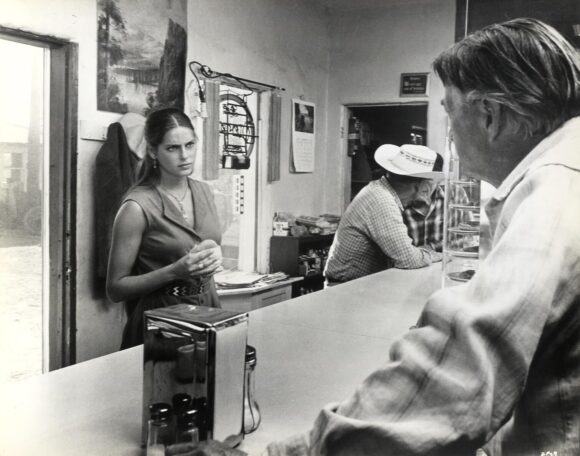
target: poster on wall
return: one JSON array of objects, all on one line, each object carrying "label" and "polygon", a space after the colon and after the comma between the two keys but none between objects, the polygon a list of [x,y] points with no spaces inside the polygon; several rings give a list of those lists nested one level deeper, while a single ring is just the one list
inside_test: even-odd
[{"label": "poster on wall", "polygon": [[292,99],[292,142],[291,146],[292,164],[292,171],[297,172],[314,172],[315,131],[315,104],[299,99]]},{"label": "poster on wall", "polygon": [[183,108],[183,99],[185,79],[187,35],[187,0],[98,0],[97,13],[98,40],[97,65],[97,110],[121,113],[133,112],[145,115],[153,108],[158,106]]}]

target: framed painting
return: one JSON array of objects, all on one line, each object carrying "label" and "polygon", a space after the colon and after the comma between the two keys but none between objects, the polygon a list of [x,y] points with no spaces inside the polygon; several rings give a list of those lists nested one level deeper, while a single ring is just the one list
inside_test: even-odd
[{"label": "framed painting", "polygon": [[158,106],[183,108],[183,99],[185,80],[187,36],[187,0],[98,0],[97,12],[98,42],[97,75],[97,110],[121,113],[134,112],[147,115],[150,110]]}]

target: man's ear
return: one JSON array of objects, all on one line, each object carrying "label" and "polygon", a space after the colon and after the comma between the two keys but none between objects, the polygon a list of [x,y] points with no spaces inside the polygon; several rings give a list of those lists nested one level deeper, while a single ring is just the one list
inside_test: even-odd
[{"label": "man's ear", "polygon": [[501,105],[495,101],[484,98],[479,100],[479,108],[483,117],[484,126],[490,141],[496,140],[506,126],[506,119]]}]

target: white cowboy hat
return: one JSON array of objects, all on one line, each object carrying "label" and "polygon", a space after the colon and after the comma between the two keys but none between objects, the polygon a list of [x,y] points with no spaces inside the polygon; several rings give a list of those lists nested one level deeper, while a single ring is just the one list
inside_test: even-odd
[{"label": "white cowboy hat", "polygon": [[442,179],[445,177],[442,171],[443,160],[441,156],[430,148],[421,145],[407,144],[400,146],[389,144],[384,144],[377,149],[374,155],[374,159],[381,167],[390,172],[398,175],[430,179]]}]

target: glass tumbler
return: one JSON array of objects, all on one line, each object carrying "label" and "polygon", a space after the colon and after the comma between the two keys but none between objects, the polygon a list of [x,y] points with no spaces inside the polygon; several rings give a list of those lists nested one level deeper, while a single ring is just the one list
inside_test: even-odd
[{"label": "glass tumbler", "polygon": [[261,416],[258,404],[255,397],[255,380],[254,375],[257,362],[256,351],[254,347],[247,345],[246,348],[245,369],[244,392],[243,433],[245,434],[249,434],[257,429],[261,421]]}]

